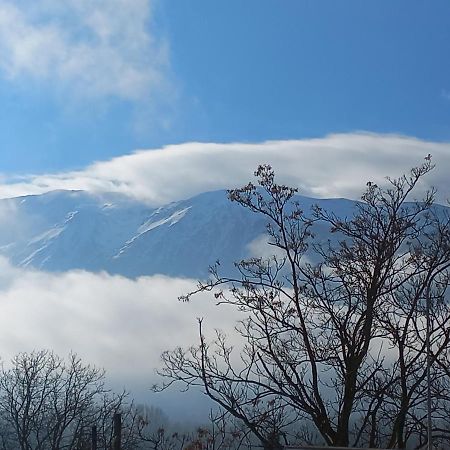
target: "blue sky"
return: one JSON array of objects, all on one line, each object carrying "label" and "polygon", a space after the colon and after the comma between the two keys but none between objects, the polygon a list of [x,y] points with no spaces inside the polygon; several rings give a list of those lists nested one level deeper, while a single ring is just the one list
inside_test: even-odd
[{"label": "blue sky", "polygon": [[378,133],[397,133],[434,141],[450,141],[450,3],[446,1],[407,1],[235,0],[219,1],[145,0],[68,0],[62,3],[52,0],[0,0],[0,133],[1,137],[0,170],[4,175],[53,172],[81,168],[92,162],[126,154],[140,148],[157,148],[165,145],[192,141],[211,142],[251,142],[310,138],[362,130]]}]

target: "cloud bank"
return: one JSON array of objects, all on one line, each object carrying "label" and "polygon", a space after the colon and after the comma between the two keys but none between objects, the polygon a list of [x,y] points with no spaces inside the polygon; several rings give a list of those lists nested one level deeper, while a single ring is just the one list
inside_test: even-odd
[{"label": "cloud bank", "polygon": [[[81,271],[53,274],[27,269],[21,269],[11,266],[6,259],[0,257],[0,337],[1,359],[8,361],[16,352],[48,348],[63,356],[74,350],[87,362],[106,368],[108,378],[117,389],[125,387],[154,404],[160,404],[170,415],[177,414],[179,418],[189,417],[189,405],[185,404],[186,399],[178,393],[160,397],[156,394],[151,395],[149,387],[157,380],[155,372],[161,352],[179,345],[188,346],[197,342],[197,317],[206,317],[205,325],[210,333],[215,327],[230,329],[236,318],[236,313],[216,307],[209,296],[198,296],[189,303],[180,303],[176,297],[195,288],[195,281],[161,276],[143,277],[133,280],[104,273],[97,274]],[[195,401],[201,400],[202,396],[197,394]]]},{"label": "cloud bank", "polygon": [[422,190],[432,185],[439,190],[438,200],[443,202],[450,197],[448,174],[450,170],[450,143],[431,142],[404,136],[361,133],[331,135],[316,139],[273,141],[258,143],[187,143],[151,150],[139,150],[132,154],[92,164],[83,170],[23,177],[0,184],[0,197],[4,198],[35,193],[41,193],[56,189],[79,189],[94,192],[117,192],[157,205],[186,198],[205,191],[235,187],[248,182],[258,164],[269,163],[274,167],[280,181],[299,188],[301,194],[316,197],[344,197],[352,199],[359,198],[368,180],[382,183],[385,176],[399,176],[410,168],[421,163],[426,155],[432,154],[437,167],[426,179]]},{"label": "cloud bank", "polygon": [[128,100],[136,100],[160,92],[167,82],[168,55],[167,44],[156,36],[151,27],[152,11],[152,0],[15,0],[0,0],[0,69],[4,76],[13,81],[31,79],[62,87],[79,95],[96,97],[111,96]]}]

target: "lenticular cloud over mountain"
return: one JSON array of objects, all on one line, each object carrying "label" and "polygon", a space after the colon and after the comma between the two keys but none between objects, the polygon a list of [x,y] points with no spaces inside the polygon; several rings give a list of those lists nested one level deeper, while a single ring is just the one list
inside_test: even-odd
[{"label": "lenticular cloud over mountain", "polygon": [[385,176],[398,176],[411,167],[420,163],[426,155],[431,154],[438,168],[426,179],[428,186],[422,186],[422,191],[431,185],[439,189],[438,201],[445,202],[450,196],[446,175],[450,169],[450,144],[426,141],[404,136],[361,133],[334,134],[324,138],[253,143],[186,143],[153,150],[140,150],[132,154],[93,164],[82,170],[50,174],[27,176],[17,179],[9,179],[0,186],[0,197],[14,197],[19,195],[36,194],[58,189],[84,190],[95,193],[113,192],[123,194],[156,206],[183,199],[211,190],[237,187],[247,182],[258,164],[267,163],[273,166],[280,181],[299,188],[302,195],[325,198],[334,197],[358,199],[368,179],[382,184]]}]

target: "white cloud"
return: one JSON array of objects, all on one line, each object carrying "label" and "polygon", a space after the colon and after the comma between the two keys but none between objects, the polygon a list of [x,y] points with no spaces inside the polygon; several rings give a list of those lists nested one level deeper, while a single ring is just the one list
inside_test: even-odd
[{"label": "white cloud", "polygon": [[[197,342],[197,317],[206,317],[205,324],[210,333],[214,327],[229,329],[237,316],[215,306],[209,295],[198,296],[189,303],[180,303],[176,297],[193,289],[197,283],[193,280],[168,278],[163,276],[142,277],[134,280],[102,273],[97,274],[80,271],[55,274],[13,267],[4,258],[0,258],[0,358],[7,360],[18,352],[36,349],[51,348],[63,357],[72,350],[78,353],[86,363],[92,363],[107,369],[108,379],[119,388],[126,387],[139,395],[147,395],[150,402],[162,405],[171,415],[176,414],[178,418],[187,417],[192,403],[186,405],[186,398],[177,393],[161,397],[149,394],[149,387],[156,381],[155,368],[160,365],[159,358],[162,351],[179,345],[188,346]],[[189,400],[198,402],[203,399],[200,394]],[[173,409],[167,403],[170,398]]]},{"label": "white cloud", "polygon": [[247,245],[247,251],[249,252],[249,256],[259,258],[271,258],[275,256],[281,260],[286,254],[279,248],[275,246],[270,244],[270,237],[266,234],[261,234]]},{"label": "white cloud", "polygon": [[385,175],[398,176],[413,166],[420,164],[428,153],[432,154],[437,167],[426,179],[426,187],[433,185],[439,189],[439,200],[443,201],[450,197],[448,174],[450,170],[450,143],[431,142],[403,136],[360,133],[332,135],[318,139],[275,141],[251,144],[235,143],[224,144],[208,143],[187,143],[154,150],[141,150],[136,153],[93,164],[79,171],[25,177],[21,180],[0,184],[0,198],[33,193],[40,193],[55,189],[80,189],[95,192],[119,192],[157,205],[191,196],[205,191],[239,186],[249,181],[256,166],[262,163],[269,163],[274,167],[281,181],[300,188],[300,193],[311,196],[359,198],[368,179],[382,184]]},{"label": "white cloud", "polygon": [[132,100],[158,93],[165,87],[168,64],[167,44],[162,40],[156,38],[151,27],[152,9],[152,0],[17,0],[0,0],[0,68],[6,77],[12,80],[19,80],[25,77],[58,85],[71,92],[86,96],[112,96]]}]

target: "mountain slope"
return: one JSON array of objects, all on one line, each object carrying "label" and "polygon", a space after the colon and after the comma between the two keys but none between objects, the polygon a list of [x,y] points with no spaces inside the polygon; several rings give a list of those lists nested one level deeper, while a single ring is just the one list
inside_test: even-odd
[{"label": "mountain slope", "polygon": [[[24,197],[0,201],[0,212],[7,211],[9,221],[0,223],[0,253],[6,256],[16,265],[51,271],[63,271],[73,269],[83,269],[93,271],[105,271],[130,277],[160,273],[171,276],[200,277],[207,275],[207,268],[219,258],[224,267],[232,267],[233,262],[249,256],[253,252],[263,251],[261,236],[265,231],[265,219],[228,200],[225,191],[208,192],[189,199],[156,208],[116,195],[96,196],[80,191],[56,191],[44,195]],[[355,202],[343,199],[320,200],[298,197],[305,212],[315,203],[340,215],[352,215]]]}]

